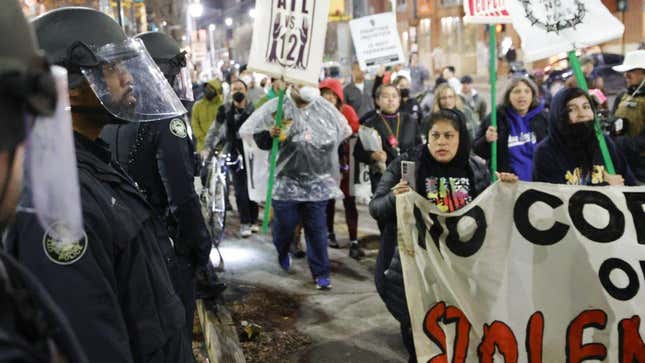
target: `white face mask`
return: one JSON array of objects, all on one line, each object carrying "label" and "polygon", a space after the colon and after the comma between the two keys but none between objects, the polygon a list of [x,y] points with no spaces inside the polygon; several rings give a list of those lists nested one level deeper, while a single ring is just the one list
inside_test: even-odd
[{"label": "white face mask", "polygon": [[320,96],[320,90],[316,87],[304,86],[299,89],[299,93],[300,97],[303,101],[308,103],[312,102],[315,98]]}]

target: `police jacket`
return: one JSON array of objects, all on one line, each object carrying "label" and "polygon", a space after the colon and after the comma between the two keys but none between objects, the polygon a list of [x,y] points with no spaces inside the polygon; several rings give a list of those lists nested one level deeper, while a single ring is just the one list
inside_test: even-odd
[{"label": "police jacket", "polygon": [[[184,309],[172,286],[168,270],[175,267],[175,259],[166,230],[131,180],[112,159],[107,145],[99,139],[95,142],[75,133],[75,142],[85,237],[63,250],[57,248],[53,237],[40,227],[36,215],[20,211],[10,237],[12,253],[40,280],[68,318],[81,343],[90,362],[148,362],[150,357],[165,351],[170,341],[185,335],[182,330],[185,324]],[[185,362],[177,356],[168,355],[154,362]]]},{"label": "police jacket", "polygon": [[188,135],[185,120],[178,118],[147,123],[112,125],[105,128],[102,135],[110,144],[119,163],[136,182],[144,195],[153,207],[158,215],[165,219],[177,254],[188,258],[199,266],[205,266],[208,261],[211,245],[211,240],[202,215],[200,202],[194,188],[195,169],[193,155],[193,147]]},{"label": "police jacket", "polygon": [[0,362],[54,362],[57,355],[63,357],[65,362],[75,363],[88,362],[86,357],[66,318],[34,276],[7,254],[0,252],[0,294],[4,297],[0,298],[0,332],[3,342],[0,346]]}]

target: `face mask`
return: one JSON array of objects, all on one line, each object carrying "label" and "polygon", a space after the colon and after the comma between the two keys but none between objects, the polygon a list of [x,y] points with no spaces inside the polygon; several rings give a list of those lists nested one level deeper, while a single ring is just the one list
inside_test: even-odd
[{"label": "face mask", "polygon": [[578,139],[585,139],[594,135],[595,131],[594,126],[594,121],[587,121],[585,122],[581,122],[567,125],[567,129],[564,134],[567,136]]},{"label": "face mask", "polygon": [[217,94],[216,92],[210,89],[206,88],[204,89],[204,93],[205,97],[209,100],[212,100]]},{"label": "face mask", "polygon": [[408,98],[410,95],[410,89],[406,88],[402,88],[404,89],[400,89],[400,96],[403,98]]},{"label": "face mask", "polygon": [[234,101],[239,103],[243,101],[245,98],[245,94],[241,92],[235,92],[232,97]]},{"label": "face mask", "polygon": [[300,98],[305,102],[309,103],[313,101],[316,97],[320,96],[320,92],[318,88],[314,87],[306,86],[304,86],[299,89]]}]

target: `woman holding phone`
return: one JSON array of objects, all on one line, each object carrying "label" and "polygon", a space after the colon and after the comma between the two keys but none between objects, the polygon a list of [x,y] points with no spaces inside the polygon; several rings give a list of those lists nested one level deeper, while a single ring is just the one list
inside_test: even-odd
[{"label": "woman holding phone", "polygon": [[[408,153],[403,154],[392,162],[383,175],[369,206],[370,214],[377,220],[388,221],[387,226],[391,229],[387,234],[390,238],[383,238],[377,259],[375,281],[377,289],[389,310],[400,323],[403,342],[410,355],[410,362],[416,362],[409,315],[405,298],[403,279],[400,262],[395,254],[396,248],[396,207],[395,196],[410,191],[412,180],[416,192],[433,202],[441,211],[452,212],[464,207],[478,196],[490,183],[490,175],[484,160],[471,153],[471,139],[462,113],[449,109],[443,109],[430,115],[428,119],[428,127],[427,144],[420,145]],[[512,174],[503,173],[498,176],[503,181],[516,181],[517,177]],[[409,172],[406,181],[402,177],[402,164]],[[413,168],[409,162],[414,162]]]}]

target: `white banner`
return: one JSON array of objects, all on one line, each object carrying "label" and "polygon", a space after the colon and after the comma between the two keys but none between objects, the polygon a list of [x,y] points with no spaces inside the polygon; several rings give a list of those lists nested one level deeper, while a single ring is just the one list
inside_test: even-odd
[{"label": "white banner", "polygon": [[252,43],[249,57],[248,68],[254,71],[276,77],[282,77],[286,80],[300,84],[318,85],[318,80],[321,69],[327,26],[327,20],[329,9],[329,0],[263,0],[256,2],[255,8],[257,15],[255,19]]},{"label": "white banner", "polygon": [[490,187],[468,206],[452,214],[441,214],[427,200],[413,192],[397,197],[399,247],[418,362],[527,362],[540,363],[596,361],[623,363],[645,362],[645,326],[639,322],[645,308],[645,187],[585,187],[521,182],[516,184],[498,183]]},{"label": "white banner", "polygon": [[391,12],[358,18],[349,22],[354,46],[361,69],[365,70],[369,68],[373,68],[380,65],[386,66],[406,62],[404,58],[400,37],[397,26],[395,13]]},{"label": "white banner", "polygon": [[266,195],[269,176],[269,158],[270,152],[260,149],[252,138],[248,139],[243,137],[243,145],[245,157],[245,166],[247,173],[247,183],[249,198],[251,200],[260,203],[266,202]]},{"label": "white banner", "polygon": [[488,24],[501,23],[511,23],[511,18],[506,5],[506,0],[463,0],[464,12],[465,14],[464,19],[464,23]]},{"label": "white banner", "polygon": [[521,37],[523,46],[524,60],[530,62],[573,50],[600,44],[621,37],[624,31],[624,25],[610,13],[600,0],[505,0],[512,19],[513,26]]}]

